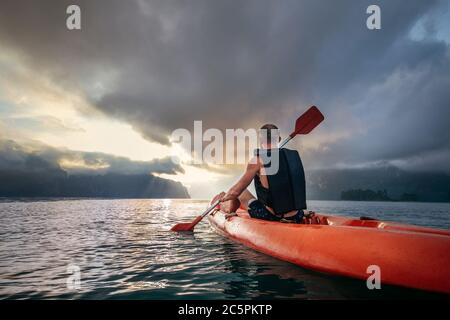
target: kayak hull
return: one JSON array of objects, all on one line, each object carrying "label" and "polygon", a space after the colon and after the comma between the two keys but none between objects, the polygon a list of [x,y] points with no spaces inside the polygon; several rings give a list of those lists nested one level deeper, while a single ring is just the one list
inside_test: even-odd
[{"label": "kayak hull", "polygon": [[325,273],[366,280],[373,272],[372,266],[380,267],[381,285],[388,284],[450,294],[450,231],[372,220],[362,220],[337,216],[317,214],[310,224],[297,224],[273,222],[250,218],[245,211],[238,211],[238,216],[227,218],[223,212],[218,211],[208,216],[209,221],[216,231],[236,241],[256,250],[279,259],[290,262],[305,268]]}]

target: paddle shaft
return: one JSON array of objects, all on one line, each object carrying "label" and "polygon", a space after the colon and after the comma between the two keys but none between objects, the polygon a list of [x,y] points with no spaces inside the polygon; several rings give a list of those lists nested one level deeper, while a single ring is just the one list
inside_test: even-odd
[{"label": "paddle shaft", "polygon": [[287,144],[293,137],[290,135],[288,136],[284,139],[283,139],[279,145],[279,148],[281,148]]},{"label": "paddle shaft", "polygon": [[216,201],[207,209],[206,210],[201,216],[203,218],[211,212],[216,206],[220,204],[220,199]]}]

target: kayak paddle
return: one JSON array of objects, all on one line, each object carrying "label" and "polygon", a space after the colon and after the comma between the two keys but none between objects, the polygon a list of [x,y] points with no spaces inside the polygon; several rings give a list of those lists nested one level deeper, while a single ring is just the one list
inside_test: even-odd
[{"label": "kayak paddle", "polygon": [[[289,142],[294,137],[299,134],[307,134],[311,132],[314,128],[324,120],[324,116],[323,115],[316,106],[312,106],[296,120],[295,129],[292,133],[288,136],[279,144],[279,148],[281,148]],[[195,218],[192,222],[188,223],[181,223],[177,224],[171,228],[171,231],[193,231],[196,225],[207,215],[216,207],[220,204],[220,200],[217,200],[203,213]]]},{"label": "kayak paddle", "polygon": [[318,125],[324,120],[324,116],[316,106],[312,106],[296,120],[295,130],[280,143],[279,148],[281,148],[289,142],[294,137],[299,134],[308,134]]},{"label": "kayak paddle", "polygon": [[214,204],[209,207],[204,213],[196,217],[192,222],[188,223],[181,223],[177,224],[171,228],[171,231],[193,231],[194,227],[208,214],[220,203],[220,200],[217,200]]}]

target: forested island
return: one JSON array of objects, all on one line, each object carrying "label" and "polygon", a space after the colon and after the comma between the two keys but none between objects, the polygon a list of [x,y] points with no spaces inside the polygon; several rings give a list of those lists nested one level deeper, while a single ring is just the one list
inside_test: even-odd
[{"label": "forested island", "polygon": [[63,170],[56,170],[32,172],[8,171],[0,171],[0,178],[2,182],[0,185],[0,197],[88,197],[111,198],[190,198],[187,190],[181,183],[166,179],[160,178],[150,174],[138,174],[128,175],[111,173],[100,175],[89,175],[85,174],[69,175]]},{"label": "forested island", "polygon": [[380,167],[353,169],[328,169],[306,170],[307,184],[307,199],[314,200],[341,200],[384,201],[406,201],[435,202],[450,202],[450,173],[433,171],[416,172],[403,170],[392,166],[378,166]]}]

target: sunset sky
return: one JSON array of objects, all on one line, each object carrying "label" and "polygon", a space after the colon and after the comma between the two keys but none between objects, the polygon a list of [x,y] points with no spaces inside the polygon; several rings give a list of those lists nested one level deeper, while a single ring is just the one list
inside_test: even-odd
[{"label": "sunset sky", "polygon": [[[168,136],[177,128],[192,129],[194,120],[202,120],[204,128],[256,128],[267,122],[278,124],[284,134],[289,133],[296,118],[311,105],[318,105],[327,120],[310,135],[298,139],[289,146],[301,152],[306,168],[357,167],[393,165],[410,170],[439,170],[450,173],[450,10],[448,1],[422,0],[400,1],[375,1],[381,7],[382,30],[368,30],[366,26],[366,8],[374,1],[317,1],[311,0],[279,1],[254,0],[238,1],[134,1],[49,1],[1,0],[0,8],[0,167],[7,168],[16,160],[18,148],[23,153],[36,152],[68,171],[152,173],[184,183],[193,197],[207,197],[227,187],[239,174],[235,167],[224,170],[173,163],[170,159],[172,147]],[[66,27],[66,9],[69,4],[79,4],[82,14],[82,30],[69,31]]]}]

